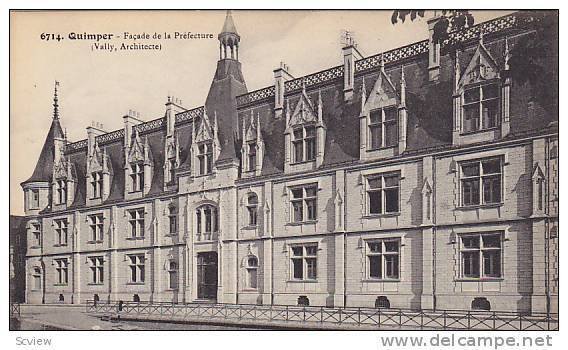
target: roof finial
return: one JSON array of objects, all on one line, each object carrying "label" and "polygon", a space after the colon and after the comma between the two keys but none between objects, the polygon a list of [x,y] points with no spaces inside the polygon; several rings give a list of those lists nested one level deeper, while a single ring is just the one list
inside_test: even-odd
[{"label": "roof finial", "polygon": [[59,83],[56,79],[55,81],[54,91],[54,95],[53,102],[54,100],[53,107],[54,107],[53,112],[53,119],[58,120],[59,118],[59,110],[57,88],[59,85]]},{"label": "roof finial", "polygon": [[385,72],[384,71],[385,64],[384,57],[384,53],[381,53],[380,58],[380,67],[381,71]]},{"label": "roof finial", "polygon": [[505,70],[509,70],[510,51],[508,41],[508,37],[506,37],[505,39],[505,43],[504,62],[504,68]]},{"label": "roof finial", "polygon": [[479,33],[479,43],[480,45],[484,45],[484,32],[483,28],[480,28]]}]

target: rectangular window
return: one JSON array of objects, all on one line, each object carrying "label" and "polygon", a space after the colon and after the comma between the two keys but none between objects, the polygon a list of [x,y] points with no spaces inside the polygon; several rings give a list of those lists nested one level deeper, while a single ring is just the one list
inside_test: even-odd
[{"label": "rectangular window", "polygon": [[135,209],[128,212],[129,217],[130,233],[131,238],[139,238],[144,237],[144,209]]},{"label": "rectangular window", "polygon": [[198,148],[199,174],[202,175],[206,175],[212,173],[213,151],[213,146],[212,142],[206,142],[199,144]]},{"label": "rectangular window", "polygon": [[173,207],[172,206],[169,210],[168,220],[169,224],[169,234],[172,235],[176,234],[178,230],[177,225],[177,208]]},{"label": "rectangular window", "polygon": [[295,222],[297,223],[307,221],[313,221],[317,219],[317,184],[311,184],[309,185],[299,186],[291,189],[291,198],[290,202],[291,206],[291,222]]},{"label": "rectangular window", "polygon": [[390,174],[386,174],[374,175],[367,177],[367,214],[373,215],[376,214],[382,214],[395,213],[399,212],[400,173],[392,173]]},{"label": "rectangular window", "polygon": [[317,147],[317,142],[316,129],[314,125],[308,125],[301,127],[299,127],[293,130],[293,137],[292,144],[294,159],[293,157],[293,162],[296,163],[307,161],[312,161],[316,159]]},{"label": "rectangular window", "polygon": [[57,204],[65,204],[67,200],[67,183],[65,179],[61,179],[56,181],[56,188]]},{"label": "rectangular window", "polygon": [[466,89],[463,94],[463,132],[473,132],[481,130],[493,128],[499,125],[499,93],[497,84],[487,84]]},{"label": "rectangular window", "polygon": [[142,162],[138,162],[136,163],[132,163],[131,166],[131,175],[130,173],[132,188],[131,186],[132,192],[138,192],[143,190],[144,188],[144,166]]},{"label": "rectangular window", "polygon": [[368,241],[366,246],[367,250],[367,276],[369,279],[392,280],[398,280],[400,275],[400,239],[382,239],[380,240],[376,240]]},{"label": "rectangular window", "polygon": [[461,273],[461,277],[466,278],[500,278],[502,275],[502,264],[501,260],[502,252],[502,233],[484,233],[464,234],[460,236]]},{"label": "rectangular window", "polygon": [[97,241],[103,241],[104,237],[104,233],[103,214],[94,214],[96,215],[91,215],[88,217],[90,229],[90,241],[94,242]]},{"label": "rectangular window", "polygon": [[68,284],[68,260],[66,259],[57,259],[53,262],[55,263],[56,274],[56,278],[57,284],[65,285]]},{"label": "rectangular window", "polygon": [[291,247],[291,276],[293,280],[317,280],[317,244],[307,244],[305,245],[296,245]]},{"label": "rectangular window", "polygon": [[96,257],[89,257],[91,277],[91,280],[90,278],[92,284],[103,284],[104,282],[103,275],[104,277],[104,257],[98,256]]},{"label": "rectangular window", "polygon": [[40,247],[41,245],[41,226],[38,224],[32,224],[31,226],[31,230],[33,241],[33,246]]},{"label": "rectangular window", "polygon": [[481,205],[499,203],[502,201],[502,158],[489,158],[479,160],[464,162],[460,164],[461,172],[461,184],[462,206]]},{"label": "rectangular window", "polygon": [[257,146],[256,142],[249,142],[248,145],[248,171],[253,171],[256,169],[257,159],[257,155],[256,150]]},{"label": "rectangular window", "polygon": [[33,190],[31,190],[31,208],[39,208],[39,190],[35,189]]},{"label": "rectangular window", "polygon": [[68,241],[68,223],[67,219],[59,219],[54,221],[56,237],[55,242],[56,240],[56,245],[63,246],[67,245]]},{"label": "rectangular window", "polygon": [[130,270],[130,283],[144,283],[145,279],[145,258],[144,254],[137,254],[135,255],[128,255],[129,266]]},{"label": "rectangular window", "polygon": [[101,172],[93,172],[91,178],[92,197],[93,199],[102,197],[103,177],[103,173]]},{"label": "rectangular window", "polygon": [[396,146],[398,142],[398,125],[397,121],[398,113],[396,107],[389,107],[375,110],[370,112],[369,133],[369,146],[371,150]]}]

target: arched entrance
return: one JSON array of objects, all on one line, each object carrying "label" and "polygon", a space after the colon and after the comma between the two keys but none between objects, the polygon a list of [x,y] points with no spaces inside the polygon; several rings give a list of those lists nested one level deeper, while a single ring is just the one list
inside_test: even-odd
[{"label": "arched entrance", "polygon": [[198,253],[197,260],[197,295],[199,299],[217,300],[217,287],[218,283],[217,279],[218,259],[216,252],[206,252],[202,253]]}]

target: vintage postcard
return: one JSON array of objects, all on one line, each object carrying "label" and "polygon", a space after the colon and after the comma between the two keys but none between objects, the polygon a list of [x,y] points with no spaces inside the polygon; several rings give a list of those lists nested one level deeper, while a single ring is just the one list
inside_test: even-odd
[{"label": "vintage postcard", "polygon": [[530,334],[523,346],[546,345],[549,332],[559,330],[559,12],[555,10],[332,10],[159,10],[49,11],[10,10],[10,330],[419,330],[548,331]]}]

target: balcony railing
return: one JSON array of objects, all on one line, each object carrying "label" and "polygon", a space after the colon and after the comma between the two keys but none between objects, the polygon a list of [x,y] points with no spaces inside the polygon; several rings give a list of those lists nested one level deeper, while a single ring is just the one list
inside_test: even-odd
[{"label": "balcony railing", "polygon": [[381,329],[432,329],[455,330],[558,330],[558,314],[546,313],[532,313],[462,310],[426,310],[363,308],[335,308],[308,306],[229,304],[205,304],[197,303],[181,304],[162,302],[145,303],[141,302],[95,302],[91,300],[87,302],[86,309],[87,313],[113,314],[122,318],[144,319],[153,318],[165,321],[196,321],[239,322],[246,321],[254,325],[290,327],[319,327],[324,328],[350,326]]}]

